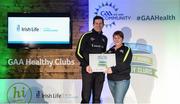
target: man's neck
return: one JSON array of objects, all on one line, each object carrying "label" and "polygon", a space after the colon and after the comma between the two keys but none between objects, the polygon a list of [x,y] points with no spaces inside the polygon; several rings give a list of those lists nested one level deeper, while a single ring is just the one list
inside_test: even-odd
[{"label": "man's neck", "polygon": [[103,33],[101,32],[103,31],[97,31],[94,29],[93,28],[94,32],[95,32],[99,34]]}]

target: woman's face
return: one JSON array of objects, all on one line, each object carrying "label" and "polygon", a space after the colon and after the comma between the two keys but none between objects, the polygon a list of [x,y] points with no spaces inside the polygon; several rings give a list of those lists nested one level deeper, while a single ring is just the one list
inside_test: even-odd
[{"label": "woman's face", "polygon": [[115,35],[113,38],[114,44],[117,45],[121,45],[123,42],[122,36],[121,38],[119,35]]}]

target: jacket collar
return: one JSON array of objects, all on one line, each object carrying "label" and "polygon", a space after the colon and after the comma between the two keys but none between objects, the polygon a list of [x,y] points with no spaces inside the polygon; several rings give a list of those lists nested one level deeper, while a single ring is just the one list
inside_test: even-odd
[{"label": "jacket collar", "polygon": [[[123,42],[121,47],[116,50],[118,50],[123,47],[124,47],[124,43]],[[113,50],[115,48],[115,44],[112,48]]]},{"label": "jacket collar", "polygon": [[96,34],[102,34],[104,32],[100,31],[102,32],[98,32],[93,29],[92,28],[92,32]]}]

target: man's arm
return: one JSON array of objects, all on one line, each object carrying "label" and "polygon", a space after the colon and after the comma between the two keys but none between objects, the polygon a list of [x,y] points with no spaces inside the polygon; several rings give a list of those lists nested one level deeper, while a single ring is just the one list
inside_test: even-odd
[{"label": "man's arm", "polygon": [[85,57],[87,57],[87,54],[86,56],[87,52],[85,52],[85,48],[87,48],[84,46],[88,46],[85,44],[87,44],[86,39],[87,41],[87,37],[85,35],[87,34],[83,34],[79,40],[76,50],[76,56],[79,61],[80,61],[80,65],[84,67],[85,67],[89,65],[88,60],[87,61]]}]

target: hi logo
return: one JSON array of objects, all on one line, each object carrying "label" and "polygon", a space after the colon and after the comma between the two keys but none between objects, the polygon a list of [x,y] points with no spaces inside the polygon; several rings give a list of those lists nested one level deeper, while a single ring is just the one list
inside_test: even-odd
[{"label": "hi logo", "polygon": [[32,92],[29,86],[23,83],[15,83],[9,87],[8,90],[7,95],[7,99],[9,103],[30,103],[30,102],[32,98]]}]

